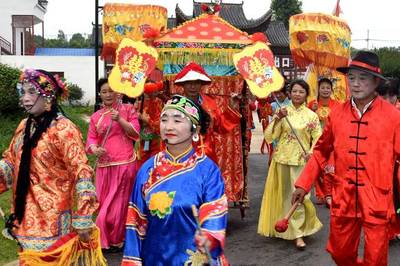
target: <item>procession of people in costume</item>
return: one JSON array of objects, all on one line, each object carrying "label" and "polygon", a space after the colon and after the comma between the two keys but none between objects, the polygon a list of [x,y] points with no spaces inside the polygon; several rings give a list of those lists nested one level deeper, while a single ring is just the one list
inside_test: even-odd
[{"label": "procession of people in costume", "polygon": [[[231,95],[228,107],[221,112],[212,96],[201,93],[201,88],[210,84],[212,79],[200,65],[190,62],[174,77],[174,83],[183,88],[183,95],[171,95],[167,101],[152,92],[161,90],[161,85],[145,90],[149,95],[136,105],[122,103],[107,79],[99,80],[98,87],[103,106],[91,116],[85,149],[80,131],[62,112],[57,103],[58,98],[67,93],[67,87],[59,78],[43,70],[28,69],[22,73],[18,87],[21,105],[29,115],[17,128],[8,148],[0,161],[0,193],[12,188],[13,192],[11,214],[7,222],[8,233],[20,244],[20,264],[25,265],[58,265],[77,264],[83,255],[86,265],[106,265],[102,252],[123,252],[122,265],[229,265],[224,253],[228,206],[223,176],[220,171],[214,149],[213,132],[224,134],[240,123],[241,115],[237,109],[237,95]],[[319,81],[318,99],[306,105],[310,88],[304,80],[293,80],[273,104],[265,102],[261,105],[269,115],[264,132],[266,142],[274,145],[259,216],[258,233],[264,236],[295,240],[295,246],[302,251],[307,246],[303,238],[315,233],[323,227],[308,194],[314,185],[320,187],[317,198],[327,201],[331,213],[328,249],[337,265],[387,265],[389,240],[400,233],[396,210],[399,206],[399,183],[396,162],[400,153],[400,113],[392,96],[397,94],[379,84],[387,79],[382,76],[377,55],[372,52],[359,51],[347,67],[337,69],[347,75],[351,98],[342,104],[330,100],[333,82],[326,78]],[[364,257],[357,257],[361,229],[365,233]],[[145,134],[155,134],[158,141],[156,146],[146,143]],[[96,155],[94,171],[89,165],[86,153]],[[287,226],[282,230],[276,225],[281,217],[287,217]],[[134,142],[141,143],[138,150],[134,149]],[[140,127],[148,127],[144,133]]]}]

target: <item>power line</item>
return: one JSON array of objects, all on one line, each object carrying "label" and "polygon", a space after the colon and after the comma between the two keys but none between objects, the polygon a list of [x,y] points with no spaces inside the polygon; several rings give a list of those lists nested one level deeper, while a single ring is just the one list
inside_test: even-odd
[{"label": "power line", "polygon": [[368,41],[366,40],[374,41],[389,42],[400,42],[400,40],[392,40],[376,39],[352,39],[352,41]]}]

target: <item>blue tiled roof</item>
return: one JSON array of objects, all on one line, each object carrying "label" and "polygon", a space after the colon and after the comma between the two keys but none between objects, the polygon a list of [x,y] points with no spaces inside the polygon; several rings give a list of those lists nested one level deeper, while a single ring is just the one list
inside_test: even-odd
[{"label": "blue tiled roof", "polygon": [[95,54],[95,49],[91,48],[36,48],[35,52],[35,56],[94,56]]}]

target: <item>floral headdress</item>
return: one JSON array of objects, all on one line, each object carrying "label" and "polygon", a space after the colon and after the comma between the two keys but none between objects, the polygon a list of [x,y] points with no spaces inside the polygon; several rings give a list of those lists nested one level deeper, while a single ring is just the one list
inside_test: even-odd
[{"label": "floral headdress", "polygon": [[187,98],[183,96],[179,95],[173,95],[171,99],[167,101],[162,111],[163,114],[167,109],[175,109],[181,112],[187,116],[193,123],[194,124],[198,125],[200,122],[200,110],[199,108],[194,102]]},{"label": "floral headdress", "polygon": [[56,99],[60,94],[62,98],[68,98],[68,90],[66,84],[60,79],[58,75],[54,75],[54,76],[50,73],[43,70],[27,69],[21,73],[19,81],[20,88],[23,85],[21,84],[29,82],[33,85],[39,94],[44,97],[50,99]]}]

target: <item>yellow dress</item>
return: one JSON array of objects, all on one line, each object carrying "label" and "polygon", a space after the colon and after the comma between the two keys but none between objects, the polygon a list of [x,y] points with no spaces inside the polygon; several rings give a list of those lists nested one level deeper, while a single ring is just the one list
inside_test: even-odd
[{"label": "yellow dress", "polygon": [[[308,195],[305,199],[302,205],[298,207],[289,222],[289,226],[286,232],[280,233],[275,231],[274,227],[276,222],[284,217],[291,206],[291,197],[294,190],[294,184],[297,178],[300,174],[305,164],[305,160],[302,155],[303,152],[301,147],[285,119],[277,120],[275,116],[270,124],[265,131],[264,135],[267,142],[277,141],[277,145],[272,158],[264,191],[260,213],[258,228],[258,233],[264,236],[273,237],[277,237],[290,240],[310,235],[321,229],[322,225],[316,215],[316,211]],[[287,107],[288,112],[287,116],[306,150],[309,151],[318,140],[322,132],[319,121],[318,116],[303,104],[296,109],[291,102]]]}]

